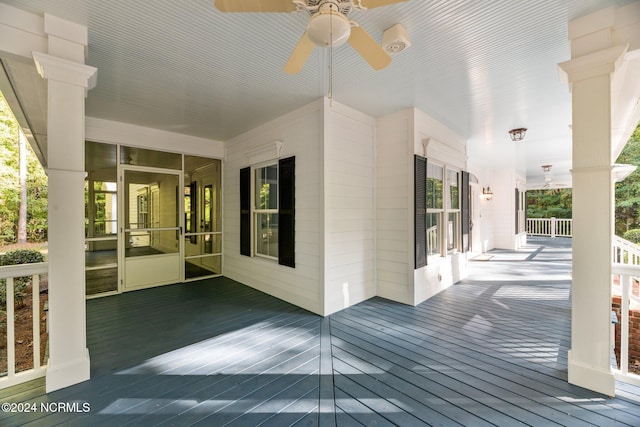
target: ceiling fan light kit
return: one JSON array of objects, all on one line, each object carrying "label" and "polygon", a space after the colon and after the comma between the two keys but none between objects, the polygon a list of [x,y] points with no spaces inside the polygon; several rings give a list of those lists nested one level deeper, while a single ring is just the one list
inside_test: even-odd
[{"label": "ceiling fan light kit", "polygon": [[306,33],[309,39],[316,45],[322,47],[326,47],[330,46],[335,47],[341,46],[347,42],[351,33],[351,24],[347,17],[331,7],[330,3],[326,9],[322,10],[316,14],[312,16],[307,26]]}]

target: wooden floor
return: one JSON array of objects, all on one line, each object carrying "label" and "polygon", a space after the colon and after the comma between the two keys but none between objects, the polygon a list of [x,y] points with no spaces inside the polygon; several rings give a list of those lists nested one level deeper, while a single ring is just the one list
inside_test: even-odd
[{"label": "wooden floor", "polygon": [[[0,401],[35,404],[31,413],[0,413],[1,426],[159,426],[224,426],[309,426],[417,426],[421,425],[508,426],[640,426],[640,390],[621,384],[615,400],[567,384],[567,358],[570,333],[570,247],[565,240],[536,240],[524,252],[492,251],[489,261],[471,261],[471,279],[463,281],[415,308],[375,298],[324,319],[222,277],[87,301],[88,343],[91,355],[92,380],[45,396],[41,380],[0,392]],[[47,403],[65,404],[52,411]]]}]

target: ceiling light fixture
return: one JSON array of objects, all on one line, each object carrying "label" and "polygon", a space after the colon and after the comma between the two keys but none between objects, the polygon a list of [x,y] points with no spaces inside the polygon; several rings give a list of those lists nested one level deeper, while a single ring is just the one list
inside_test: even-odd
[{"label": "ceiling light fixture", "polygon": [[341,13],[335,4],[331,3],[325,3],[320,6],[319,12],[312,16],[309,22],[306,30],[308,38],[316,45],[322,47],[337,47],[342,45],[348,41],[351,33],[351,24],[347,17]]},{"label": "ceiling light fixture", "polygon": [[524,139],[527,129],[528,128],[518,128],[510,130],[508,132],[512,141],[520,141]]}]

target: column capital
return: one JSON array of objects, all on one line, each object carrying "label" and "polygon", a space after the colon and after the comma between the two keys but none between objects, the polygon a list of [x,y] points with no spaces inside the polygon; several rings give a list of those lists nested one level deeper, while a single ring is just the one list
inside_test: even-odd
[{"label": "column capital", "polygon": [[97,68],[83,64],[71,61],[40,52],[33,52],[33,56],[38,72],[43,78],[69,84],[87,89],[88,90],[95,87],[97,78]]},{"label": "column capital", "polygon": [[562,81],[569,84],[579,81],[595,77],[613,73],[623,63],[629,44],[625,45],[619,45],[577,57],[559,64],[559,74]]}]

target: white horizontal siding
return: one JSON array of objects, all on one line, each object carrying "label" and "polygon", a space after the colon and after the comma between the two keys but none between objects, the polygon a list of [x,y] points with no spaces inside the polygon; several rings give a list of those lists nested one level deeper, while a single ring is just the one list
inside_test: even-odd
[{"label": "white horizontal siding", "polygon": [[[233,279],[316,313],[323,313],[322,296],[321,266],[323,262],[320,250],[322,239],[322,231],[319,225],[321,208],[321,171],[320,164],[322,141],[322,101],[321,99],[239,136],[227,142],[225,154],[225,194],[224,215],[225,221],[224,244],[224,274]],[[296,268],[281,266],[275,261],[254,257],[241,256],[239,252],[239,204],[239,170],[251,165],[252,154],[275,141],[282,141],[281,158],[296,156],[295,196],[296,200],[295,240],[296,244]],[[261,156],[276,156],[275,147],[272,152],[268,150]]]},{"label": "white horizontal siding", "polygon": [[324,271],[325,289],[325,314],[329,314],[374,296],[376,292],[374,271],[375,267],[374,238],[374,119],[334,102],[333,106],[325,105],[324,183],[325,265]]},{"label": "white horizontal siding", "polygon": [[376,237],[377,285],[378,295],[398,302],[411,303],[413,280],[408,274],[412,269],[411,261],[412,257],[408,249],[410,245],[407,239],[411,238],[413,224],[408,222],[413,204],[410,184],[413,174],[413,168],[407,169],[412,163],[413,154],[410,148],[411,122],[410,109],[378,119],[376,126],[377,135],[376,140]]}]

